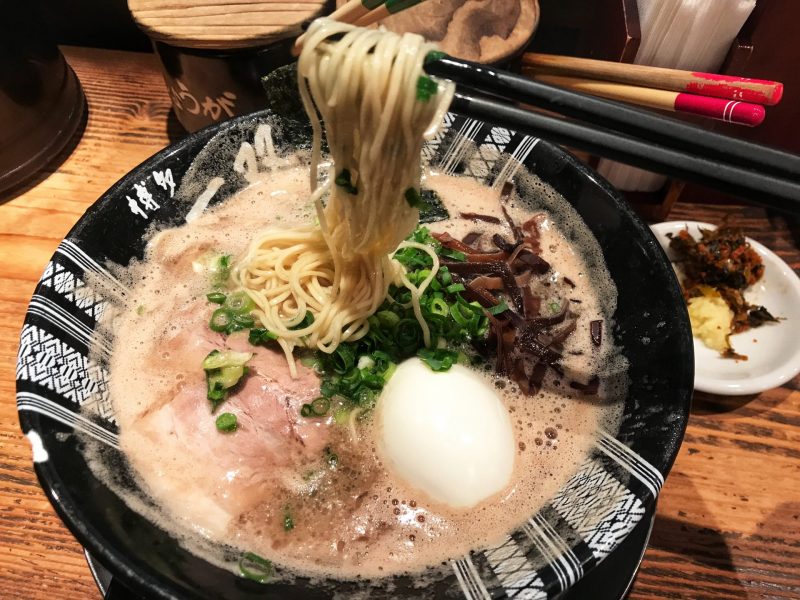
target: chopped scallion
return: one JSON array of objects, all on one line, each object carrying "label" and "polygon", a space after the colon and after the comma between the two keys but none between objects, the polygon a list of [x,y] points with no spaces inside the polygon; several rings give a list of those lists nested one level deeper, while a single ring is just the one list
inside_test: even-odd
[{"label": "chopped scallion", "polygon": [[330,409],[331,403],[329,399],[321,396],[317,398],[310,404],[312,411],[315,416],[323,416],[327,414]]},{"label": "chopped scallion", "polygon": [[230,350],[213,350],[207,355],[202,364],[203,369],[207,371],[220,369],[226,367],[242,367],[252,358],[253,354],[246,352],[238,352]]},{"label": "chopped scallion", "polygon": [[206,295],[208,301],[217,304],[223,304],[226,299],[226,294],[222,292],[211,292]]},{"label": "chopped scallion", "polygon": [[235,432],[238,426],[237,417],[234,413],[221,413],[215,420],[217,430],[224,432]]},{"label": "chopped scallion", "polygon": [[220,287],[225,285],[230,275],[230,255],[217,255],[209,261],[207,259],[204,266],[211,275],[211,283],[212,287]]},{"label": "chopped scallion", "polygon": [[235,324],[243,329],[252,328],[255,323],[253,316],[249,314],[234,314],[233,321]]},{"label": "chopped scallion", "polygon": [[247,314],[257,306],[246,292],[242,291],[231,293],[224,301],[224,307],[236,314]]},{"label": "chopped scallion", "polygon": [[495,316],[508,310],[509,308],[505,300],[501,300],[501,302],[497,305],[490,307],[486,309],[489,314]]},{"label": "chopped scallion", "polygon": [[417,356],[432,370],[436,372],[441,372],[449,370],[458,359],[458,353],[445,349],[438,349],[422,348],[417,352]]},{"label": "chopped scallion", "polygon": [[446,287],[446,291],[451,294],[462,292],[466,289],[464,285],[460,283],[455,283],[457,284],[451,284]]},{"label": "chopped scallion", "polygon": [[417,81],[416,99],[427,103],[438,91],[438,85],[434,80],[426,76],[420,76]]},{"label": "chopped scallion", "polygon": [[305,328],[309,326],[314,323],[314,315],[309,311],[307,311],[303,319],[299,323],[289,329],[294,330],[300,330]]},{"label": "chopped scallion", "polygon": [[307,418],[313,416],[313,409],[311,405],[311,404],[306,403],[301,406],[300,414],[303,417]]},{"label": "chopped scallion", "polygon": [[204,360],[202,366],[206,373],[207,383],[207,398],[212,404],[212,410],[216,410],[219,405],[226,400],[230,389],[237,385],[241,379],[247,372],[246,362],[252,357],[252,353],[241,353],[228,350],[223,351],[213,350]]},{"label": "chopped scallion", "polygon": [[355,353],[352,345],[340,344],[331,356],[331,361],[335,372],[341,374],[348,372],[355,365]]},{"label": "chopped scallion", "polygon": [[292,515],[290,511],[290,507],[288,505],[284,507],[283,527],[284,531],[291,531],[294,527],[294,523]]},{"label": "chopped scallion", "polygon": [[441,255],[452,260],[460,262],[466,262],[466,254],[462,252],[454,250],[448,249],[442,249]]},{"label": "chopped scallion", "polygon": [[421,197],[419,191],[412,187],[410,187],[405,190],[404,195],[405,198],[410,207],[414,208],[419,206],[421,202]]},{"label": "chopped scallion", "polygon": [[446,316],[449,314],[449,307],[447,303],[442,299],[438,298],[433,298],[430,303],[429,308],[430,312],[435,315]]},{"label": "chopped scallion", "polygon": [[239,564],[240,574],[245,578],[261,583],[265,583],[271,578],[273,571],[272,563],[268,560],[252,552],[246,552],[240,557]]},{"label": "chopped scallion", "polygon": [[251,345],[262,345],[278,339],[278,335],[264,328],[251,328],[248,335],[248,340]]},{"label": "chopped scallion", "polygon": [[426,65],[446,57],[447,55],[446,53],[438,50],[432,50],[426,54],[424,60],[424,64]]},{"label": "chopped scallion", "polygon": [[209,324],[209,328],[213,331],[221,333],[227,331],[233,321],[233,313],[229,310],[225,308],[220,308],[213,311]]}]

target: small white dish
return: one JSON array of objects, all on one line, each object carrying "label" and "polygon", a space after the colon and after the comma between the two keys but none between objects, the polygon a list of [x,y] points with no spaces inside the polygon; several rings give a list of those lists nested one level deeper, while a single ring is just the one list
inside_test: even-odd
[{"label": "small white dish", "polygon": [[[731,344],[735,351],[748,357],[748,360],[737,360],[720,357],[718,352],[707,347],[699,339],[694,338],[695,366],[695,390],[724,395],[743,395],[754,394],[780,386],[794,377],[800,370],[800,278],[784,261],[760,243],[747,238],[751,246],[761,257],[765,266],[764,277],[744,293],[747,302],[765,306],[772,315],[784,319],[777,323],[771,323],[731,336]],[[669,257],[674,261],[675,255],[669,248],[668,232],[674,234],[687,227],[695,240],[700,238],[699,229],[717,229],[714,225],[692,221],[672,221],[653,225],[651,228]]]}]

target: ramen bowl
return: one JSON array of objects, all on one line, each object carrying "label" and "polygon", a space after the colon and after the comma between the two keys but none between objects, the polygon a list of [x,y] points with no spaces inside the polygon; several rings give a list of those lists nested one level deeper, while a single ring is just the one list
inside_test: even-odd
[{"label": "ramen bowl", "polygon": [[[147,231],[153,226],[182,224],[195,199],[213,182],[212,204],[222,202],[247,183],[231,166],[242,141],[252,141],[258,124],[270,122],[278,151],[309,147],[309,124],[263,111],[200,131],[155,155],[119,181],[88,210],[54,253],[34,294],[22,329],[17,372],[17,400],[22,430],[32,443],[34,466],[42,486],[60,516],[79,541],[124,585],[147,598],[313,598],[348,597],[360,591],[360,582],[308,580],[299,576],[290,582],[258,584],[212,564],[184,549],[174,538],[131,508],[93,474],[80,447],[89,440],[119,469],[116,484],[135,491],[137,484],[126,470],[108,392],[106,359],[89,349],[91,337],[111,297],[104,291],[121,287],[110,265],[124,265],[143,255]],[[574,476],[530,519],[493,546],[447,560],[437,580],[425,586],[413,575],[386,578],[370,590],[370,598],[554,597],[566,590],[613,552],[654,504],[679,447],[687,421],[693,381],[692,341],[687,313],[671,266],[655,237],[608,184],[577,160],[552,144],[496,126],[448,114],[442,132],[424,148],[424,160],[437,168],[491,183],[498,177],[529,170],[551,186],[574,207],[598,242],[619,294],[613,327],[608,332],[629,362],[629,385],[619,432],[598,432],[597,441]]]}]

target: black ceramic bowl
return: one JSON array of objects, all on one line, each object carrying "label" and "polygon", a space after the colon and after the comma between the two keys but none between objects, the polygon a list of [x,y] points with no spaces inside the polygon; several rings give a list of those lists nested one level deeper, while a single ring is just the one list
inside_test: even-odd
[{"label": "black ceramic bowl", "polygon": [[[592,454],[552,500],[520,530],[512,533],[497,547],[453,559],[451,573],[427,589],[418,589],[411,578],[394,578],[392,587],[369,597],[511,597],[544,598],[557,596],[612,552],[653,505],[678,450],[685,429],[693,383],[693,353],[688,318],[673,271],[655,238],[613,189],[589,169],[557,147],[498,127],[447,115],[445,130],[425,148],[425,159],[432,163],[491,183],[508,160],[517,160],[564,196],[575,208],[599,243],[619,293],[612,334],[630,363],[630,386],[619,433],[600,435]],[[263,586],[216,567],[182,549],[173,538],[133,511],[91,473],[79,448],[83,439],[94,439],[115,456],[117,431],[107,393],[105,363],[88,358],[87,342],[107,301],[84,285],[88,276],[104,278],[110,286],[119,285],[103,266],[109,263],[125,264],[143,253],[145,230],[154,223],[180,224],[192,204],[182,197],[195,197],[215,175],[226,180],[211,202],[222,201],[245,182],[230,166],[242,141],[252,141],[257,125],[273,117],[264,111],[203,130],[162,151],[129,173],[88,210],[53,256],[35,292],[22,330],[17,375],[17,399],[22,429],[33,443],[35,470],[46,493],[69,529],[116,577],[134,591],[151,598],[329,598],[332,591],[302,581]],[[307,144],[307,125],[277,120],[272,128],[277,149]],[[336,591],[345,597],[357,589],[355,583],[339,583]],[[77,411],[94,403],[92,420]],[[121,485],[136,485],[122,476]]]}]

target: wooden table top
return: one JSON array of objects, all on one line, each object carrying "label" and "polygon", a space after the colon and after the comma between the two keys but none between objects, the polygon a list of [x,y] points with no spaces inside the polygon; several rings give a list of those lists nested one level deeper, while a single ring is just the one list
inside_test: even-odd
[{"label": "wooden table top", "polygon": [[[19,429],[15,403],[14,375],[19,333],[31,293],[57,244],[90,204],[121,176],[181,134],[169,115],[170,101],[153,55],[71,48],[63,52],[79,76],[91,107],[87,127],[78,145],[60,166],[44,174],[13,200],[0,198],[0,572],[0,598],[99,598],[79,545],[64,527],[40,489],[32,468],[31,449]],[[630,598],[800,598],[800,376],[782,387],[752,397],[726,398],[696,394],[686,437],[672,472],[664,486],[649,547]],[[751,235],[777,253],[797,271],[800,267],[800,225],[758,208],[677,204],[670,217],[719,223],[727,213]]]}]

